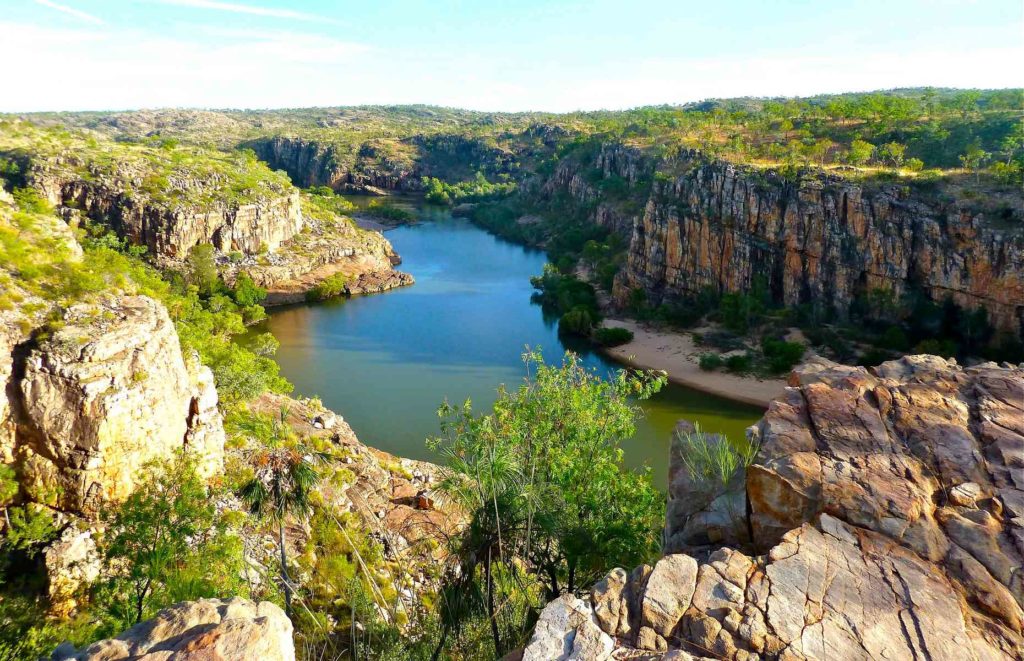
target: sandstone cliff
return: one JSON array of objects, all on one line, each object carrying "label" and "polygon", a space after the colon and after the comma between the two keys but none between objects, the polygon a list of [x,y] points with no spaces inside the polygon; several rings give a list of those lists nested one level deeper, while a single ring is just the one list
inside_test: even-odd
[{"label": "sandstone cliff", "polygon": [[1019,332],[1024,314],[1024,233],[1012,226],[1024,216],[1018,198],[1008,210],[1018,218],[1008,222],[997,213],[982,210],[970,199],[951,199],[925,185],[863,184],[825,173],[793,182],[772,169],[763,171],[713,160],[688,149],[657,159],[622,144],[609,143],[591,156],[566,159],[532,192],[541,205],[560,193],[572,200],[595,222],[618,232],[629,241],[627,261],[615,284],[615,298],[623,304],[633,288],[644,289],[653,303],[695,295],[706,286],[718,292],[747,291],[756,278],[764,278],[775,301],[789,306],[813,303],[844,318],[855,298],[876,288],[888,289],[898,297],[913,287],[939,302],[948,296],[965,308],[985,307],[996,326]]},{"label": "sandstone cliff", "polygon": [[39,344],[29,341],[1,346],[0,375],[7,395],[3,403],[5,436],[0,439],[0,458],[15,465],[24,499],[73,513],[93,513],[102,502],[121,500],[134,489],[137,475],[148,461],[171,458],[178,449],[193,452],[201,459],[201,471],[210,475],[221,468],[224,436],[212,374],[195,359],[182,356],[176,332],[163,306],[147,297],[112,297],[101,303],[74,305],[64,313],[62,326]]},{"label": "sandstone cliff", "polygon": [[419,191],[423,189],[421,177],[434,176],[454,181],[469,178],[479,171],[492,178],[500,174],[513,174],[518,168],[518,154],[485,140],[452,133],[439,133],[427,135],[414,135],[400,139],[369,138],[354,142],[339,142],[323,139],[282,136],[264,138],[245,143],[273,168],[284,170],[299,185],[304,187],[324,185],[339,191],[378,194],[390,191]]},{"label": "sandstone cliff", "polygon": [[291,623],[280,608],[269,602],[254,603],[244,599],[234,598],[229,600],[203,599],[192,602],[183,602],[165,609],[149,620],[140,623],[115,638],[98,641],[78,651],[68,644],[61,645],[50,657],[55,661],[112,661],[123,660],[154,661],[168,659],[185,661],[258,659],[262,661],[294,661],[295,657]]},{"label": "sandstone cliff", "polygon": [[[110,178],[94,180],[85,179],[70,171],[44,164],[31,170],[27,182],[41,191],[53,206],[74,208],[90,218],[106,222],[121,236],[138,245],[146,246],[154,256],[183,259],[195,245],[207,243],[224,252],[236,251],[249,254],[275,249],[302,229],[303,223],[298,190],[285,188],[261,199],[243,203],[231,202],[219,199],[201,206],[157,202],[146,196],[130,191],[130,173]],[[183,189],[194,189],[209,186],[211,182],[184,180],[176,183]]]},{"label": "sandstone cliff", "polygon": [[[761,452],[746,474],[744,509],[733,514],[748,534],[725,541],[746,547],[741,551],[704,539],[691,551],[704,560],[677,552],[629,573],[617,568],[595,587],[586,601],[567,596],[547,606],[523,659],[626,658],[648,649],[666,660],[699,657],[734,659],[1015,659],[1024,654],[1024,578],[1021,567],[1024,554],[1024,369],[988,364],[966,369],[932,356],[912,356],[868,370],[819,363],[795,375],[794,386],[772,406],[753,432]],[[669,499],[693,495],[689,480],[674,479]],[[669,520],[669,534],[679,531],[678,521]]]}]

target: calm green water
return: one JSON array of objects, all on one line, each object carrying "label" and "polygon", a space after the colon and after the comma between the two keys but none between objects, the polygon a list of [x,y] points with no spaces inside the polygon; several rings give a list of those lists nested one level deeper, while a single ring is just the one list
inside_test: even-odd
[{"label": "calm green water", "polygon": [[[605,375],[617,365],[582,346],[568,346],[558,337],[555,319],[546,319],[540,307],[531,303],[529,277],[541,273],[545,254],[494,237],[465,220],[451,217],[446,211],[404,203],[422,217],[424,222],[388,231],[387,236],[403,259],[402,269],[413,274],[417,284],[383,294],[275,310],[257,332],[270,330],[282,344],[277,355],[283,374],[295,384],[297,395],[319,395],[326,405],[344,416],[364,443],[408,458],[432,459],[424,439],[439,432],[436,409],[445,398],[457,403],[471,397],[477,412],[490,410],[498,384],[517,385],[524,377],[521,355],[526,346],[541,347],[548,362],[558,361],[568,348],[580,353],[585,363]],[[646,416],[624,450],[630,466],[650,465],[657,485],[666,483],[670,434],[679,417],[699,421],[706,430],[742,437],[744,429],[758,419],[763,411],[677,386],[670,386],[644,405]]]}]

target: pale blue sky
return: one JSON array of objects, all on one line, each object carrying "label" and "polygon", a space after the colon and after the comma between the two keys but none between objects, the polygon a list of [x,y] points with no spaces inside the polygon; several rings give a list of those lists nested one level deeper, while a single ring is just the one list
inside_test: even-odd
[{"label": "pale blue sky", "polygon": [[111,109],[151,107],[292,107],[378,103],[425,103],[489,110],[568,110],[630,107],[742,95],[794,95],[913,86],[999,87],[1024,86],[1024,4],[1019,0],[763,0],[584,2],[525,0],[511,2],[347,0],[343,2],[267,0],[0,0],[0,39],[7,64],[0,73],[0,111]]}]

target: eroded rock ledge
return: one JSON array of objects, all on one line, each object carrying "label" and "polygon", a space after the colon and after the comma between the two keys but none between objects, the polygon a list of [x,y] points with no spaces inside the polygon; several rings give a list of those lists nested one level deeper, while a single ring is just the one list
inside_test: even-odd
[{"label": "eroded rock ledge", "polygon": [[623,658],[655,653],[651,658],[686,659],[689,655],[722,659],[1015,659],[1024,654],[1024,580],[1021,569],[1024,545],[1024,368],[983,365],[968,369],[932,356],[912,356],[868,370],[820,363],[799,370],[785,396],[774,403],[753,432],[761,444],[758,458],[747,472],[745,488],[748,504],[738,518],[749,529],[748,539],[726,538],[726,542],[747,545],[746,553],[707,540],[692,551],[706,562],[678,552],[630,572],[615,569],[582,601],[566,596],[546,607],[524,659]]}]

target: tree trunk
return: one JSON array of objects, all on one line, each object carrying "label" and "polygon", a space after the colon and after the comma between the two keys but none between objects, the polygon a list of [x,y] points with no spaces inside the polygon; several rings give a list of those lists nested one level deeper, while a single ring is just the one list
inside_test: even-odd
[{"label": "tree trunk", "polygon": [[431,657],[431,661],[438,661],[445,645],[449,630],[449,626],[446,622],[442,628],[441,637]]},{"label": "tree trunk", "polygon": [[290,578],[288,574],[285,541],[283,516],[279,521],[279,542],[281,573],[285,595],[286,615],[290,618],[292,617],[291,592]]},{"label": "tree trunk", "polygon": [[493,640],[495,648],[496,659],[502,656],[501,651],[500,638],[494,605],[492,564],[492,559],[491,550],[489,547],[485,568],[487,606]]}]

